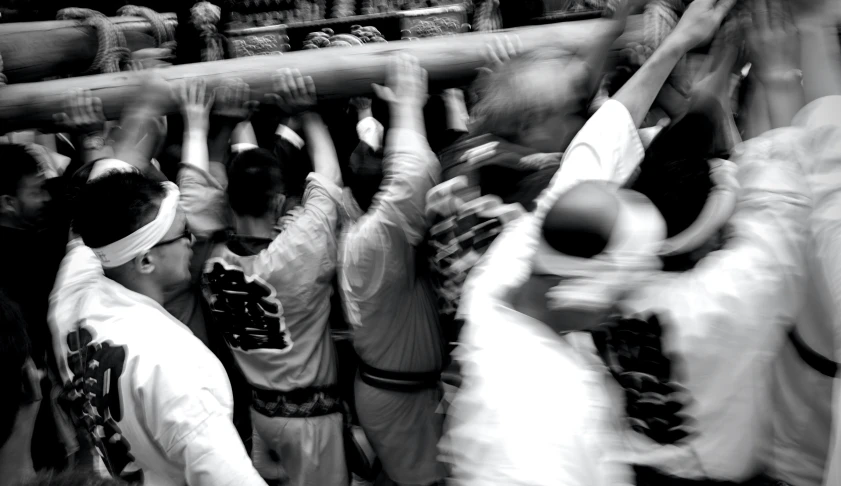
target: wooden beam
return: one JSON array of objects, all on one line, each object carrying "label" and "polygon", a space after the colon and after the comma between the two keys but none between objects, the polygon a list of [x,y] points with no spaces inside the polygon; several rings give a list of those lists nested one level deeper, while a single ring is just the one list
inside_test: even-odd
[{"label": "wooden beam", "polygon": [[[174,82],[196,77],[203,77],[211,89],[232,78],[239,78],[249,84],[256,99],[271,90],[271,76],[279,68],[295,68],[314,79],[320,99],[339,99],[371,94],[371,83],[383,83],[389,59],[393,53],[405,52],[416,56],[427,71],[432,89],[466,85],[474,79],[478,68],[482,67],[485,46],[496,36],[517,34],[525,52],[548,47],[561,47],[585,57],[605,51],[619,35],[616,22],[604,20],[586,20],[493,33],[474,33],[457,36],[319,50],[295,52],[282,55],[259,56],[170,67],[159,70],[167,81]],[[63,95],[72,89],[87,88],[101,100],[107,117],[112,120],[118,117],[125,102],[135,94],[140,79],[133,73],[116,73],[6,86],[0,88],[0,122],[5,129],[32,128],[48,128],[52,123],[52,117],[61,108]],[[173,113],[178,108],[173,105],[168,110]]]},{"label": "wooden beam", "polygon": [[[22,22],[5,24],[0,24],[0,53],[3,63],[3,72],[7,77],[9,83],[17,83],[39,81],[45,78],[60,76],[81,74],[89,68],[93,61],[98,47],[97,34],[93,28],[73,20],[65,21]],[[110,18],[112,22],[123,31],[129,48],[133,50],[145,47],[152,31],[149,23],[144,18],[127,16]],[[165,22],[172,26],[177,24],[176,14],[162,14]]]}]

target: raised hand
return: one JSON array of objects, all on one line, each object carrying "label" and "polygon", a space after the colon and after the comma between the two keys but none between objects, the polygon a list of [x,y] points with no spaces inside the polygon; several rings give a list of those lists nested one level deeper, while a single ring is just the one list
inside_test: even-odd
[{"label": "raised hand", "polygon": [[206,82],[200,78],[194,78],[180,83],[177,91],[180,108],[187,128],[207,130],[209,123],[209,113],[214,103],[214,99],[212,94],[208,97],[206,94]]},{"label": "raised hand", "polygon": [[374,92],[381,99],[391,104],[416,106],[421,107],[425,104],[428,96],[427,73],[419,64],[417,58],[406,54],[400,54],[391,60],[386,77],[386,86],[373,85]]},{"label": "raised hand", "polygon": [[712,38],[726,16],[735,4],[737,0],[694,0],[688,7],[670,36],[673,41],[677,41],[687,51],[704,44]]},{"label": "raised hand", "polygon": [[214,91],[214,101],[212,111],[213,115],[230,121],[234,123],[239,123],[249,120],[259,103],[250,99],[250,88],[248,84],[237,78],[229,81],[218,87]]},{"label": "raised hand", "polygon": [[515,35],[514,36],[504,35],[505,36],[493,38],[495,40],[485,46],[483,52],[483,58],[486,65],[478,70],[486,74],[494,71],[502,65],[518,55],[522,48],[522,43],[519,37]]},{"label": "raised hand", "polygon": [[792,16],[787,4],[779,0],[754,0],[752,12],[753,27],[750,31],[748,38],[752,63],[756,66],[757,72],[761,80],[766,80],[771,77],[790,73],[800,68],[800,52],[799,36]]},{"label": "raised hand", "polygon": [[298,70],[280,69],[272,78],[274,93],[265,95],[267,102],[276,106],[284,113],[291,116],[313,109],[317,104],[316,90],[315,85],[311,77],[302,75]]},{"label": "raised hand", "polygon": [[54,120],[59,129],[66,132],[87,135],[97,133],[101,133],[104,129],[106,118],[103,111],[102,104],[100,99],[92,96],[89,90],[78,89],[68,92],[63,102],[64,106],[64,112],[54,115]]}]

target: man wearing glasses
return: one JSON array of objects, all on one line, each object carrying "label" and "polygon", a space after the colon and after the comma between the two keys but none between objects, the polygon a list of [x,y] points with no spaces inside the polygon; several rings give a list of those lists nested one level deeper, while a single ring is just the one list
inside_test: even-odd
[{"label": "man wearing glasses", "polygon": [[67,370],[77,413],[111,474],[133,480],[142,478],[145,485],[265,485],[253,467],[232,422],[233,402],[230,385],[223,366],[190,330],[162,308],[167,290],[190,279],[192,236],[187,229],[187,217],[179,205],[180,194],[176,184],[156,182],[136,171],[111,170],[94,178],[83,188],[76,203],[73,230],[82,238],[72,242],[59,272],[51,301],[51,317],[64,332]]}]

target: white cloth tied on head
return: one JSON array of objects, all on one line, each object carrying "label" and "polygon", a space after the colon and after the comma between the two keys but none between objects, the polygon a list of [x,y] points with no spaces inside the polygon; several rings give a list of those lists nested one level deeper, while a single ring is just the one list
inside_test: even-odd
[{"label": "white cloth tied on head", "polygon": [[608,245],[602,253],[592,258],[583,258],[566,255],[552,248],[541,235],[534,259],[534,272],[570,278],[550,290],[547,296],[550,305],[555,309],[598,310],[612,306],[624,293],[642,283],[651,273],[661,269],[662,262],[658,255],[658,251],[667,234],[665,221],[657,209],[645,196],[629,190],[618,189],[616,193],[619,201],[619,214],[609,240]]},{"label": "white cloth tied on head", "polygon": [[171,182],[163,182],[166,194],[161,203],[157,215],[154,220],[125,237],[108,245],[98,248],[91,248],[97,256],[105,269],[119,267],[153,248],[157,243],[161,241],[171,227],[176,217],[180,195],[177,185]]}]

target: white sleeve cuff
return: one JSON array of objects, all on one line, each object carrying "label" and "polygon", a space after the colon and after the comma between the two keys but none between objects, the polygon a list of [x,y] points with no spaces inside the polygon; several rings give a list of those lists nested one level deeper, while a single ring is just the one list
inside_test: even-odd
[{"label": "white sleeve cuff", "polygon": [[357,123],[357,132],[359,139],[371,147],[375,152],[381,150],[384,131],[382,124],[372,117],[366,117]]},{"label": "white sleeve cuff", "polygon": [[238,153],[258,148],[258,146],[251,143],[237,143],[231,145],[231,151],[234,153]]},{"label": "white sleeve cuff", "polygon": [[279,125],[279,126],[275,134],[293,145],[300,150],[305,146],[305,142],[296,132],[285,125]]}]

